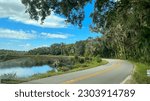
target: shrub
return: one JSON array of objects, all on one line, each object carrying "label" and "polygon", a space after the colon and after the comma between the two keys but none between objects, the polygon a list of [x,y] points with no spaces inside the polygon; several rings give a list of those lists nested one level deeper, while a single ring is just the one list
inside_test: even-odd
[{"label": "shrub", "polygon": [[86,56],[85,58],[86,62],[88,60],[90,60],[90,58]]},{"label": "shrub", "polygon": [[100,55],[96,56],[96,61],[98,62],[102,62],[102,60],[100,56],[98,56]]},{"label": "shrub", "polygon": [[85,58],[79,58],[79,63],[81,63],[81,64],[85,62]]},{"label": "shrub", "polygon": [[87,56],[85,57],[85,61],[89,62],[92,61],[92,58]]},{"label": "shrub", "polygon": [[69,60],[71,65],[74,65],[76,61],[75,62],[75,58],[70,58],[70,60]]},{"label": "shrub", "polygon": [[67,65],[66,67],[70,69],[73,69],[75,67],[72,65]]},{"label": "shrub", "polygon": [[81,65],[84,67],[88,67],[88,65],[86,64]]},{"label": "shrub", "polygon": [[61,67],[60,70],[64,72],[67,71],[71,70],[68,68],[70,67]]},{"label": "shrub", "polygon": [[79,60],[79,56],[75,55],[74,58],[76,62]]},{"label": "shrub", "polygon": [[1,79],[16,79],[16,73],[7,73],[9,74],[4,74],[0,76]]}]

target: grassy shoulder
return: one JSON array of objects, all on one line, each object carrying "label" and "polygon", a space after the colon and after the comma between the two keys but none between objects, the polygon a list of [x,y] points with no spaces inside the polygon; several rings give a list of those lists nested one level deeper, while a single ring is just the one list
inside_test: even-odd
[{"label": "grassy shoulder", "polygon": [[150,65],[142,63],[132,62],[134,65],[135,66],[133,76],[132,74],[132,79],[133,79],[131,83],[145,84],[150,84],[150,77],[147,76],[147,70],[150,70]]},{"label": "grassy shoulder", "polygon": [[93,61],[82,63],[83,64],[79,63],[75,64],[72,68],[72,69],[69,70],[65,67],[61,67],[60,71],[59,69],[58,72],[52,71],[46,72],[48,73],[40,74],[36,74],[28,78],[24,79],[19,79],[11,80],[7,80],[3,81],[3,83],[12,84],[25,82],[33,80],[35,80],[39,79],[53,76],[58,75],[64,74],[67,73],[74,72],[87,69],[93,68],[97,66],[104,65],[108,63],[109,62],[105,60],[99,61],[93,60]]}]

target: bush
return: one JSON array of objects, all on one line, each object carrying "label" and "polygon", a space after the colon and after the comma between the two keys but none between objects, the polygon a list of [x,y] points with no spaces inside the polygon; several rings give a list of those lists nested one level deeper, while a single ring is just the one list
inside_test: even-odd
[{"label": "bush", "polygon": [[0,78],[5,79],[15,79],[16,77],[16,73],[10,73],[8,74],[4,74],[0,76]]},{"label": "bush", "polygon": [[89,62],[93,60],[92,59],[91,57],[87,57],[86,55],[85,60],[85,61]]},{"label": "bush", "polygon": [[88,67],[88,65],[86,64],[81,65],[84,67]]},{"label": "bush", "polygon": [[75,55],[74,58],[76,62],[79,60],[79,56]]},{"label": "bush", "polygon": [[85,58],[86,62],[88,60],[90,60],[90,58],[86,56]]},{"label": "bush", "polygon": [[75,58],[70,58],[70,60],[69,60],[72,66],[73,65],[74,65],[76,61],[75,62]]},{"label": "bush", "polygon": [[73,69],[75,67],[72,65],[67,65],[66,67],[70,69]]},{"label": "bush", "polygon": [[81,63],[81,64],[85,62],[85,58],[79,58],[79,63]]},{"label": "bush", "polygon": [[100,56],[98,56],[100,55],[96,56],[96,61],[98,62],[102,62],[102,60]]},{"label": "bush", "polygon": [[61,67],[60,70],[64,72],[67,71],[71,70],[70,69],[69,67]]}]

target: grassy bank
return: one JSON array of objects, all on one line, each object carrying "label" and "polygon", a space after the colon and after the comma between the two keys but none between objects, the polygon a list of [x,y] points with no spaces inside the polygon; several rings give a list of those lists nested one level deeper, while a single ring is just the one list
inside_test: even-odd
[{"label": "grassy bank", "polygon": [[64,66],[59,68],[58,71],[59,72],[50,71],[46,73],[42,74],[36,74],[28,78],[24,79],[20,79],[10,80],[6,80],[2,82],[5,83],[10,83],[8,84],[14,83],[12,84],[17,83],[26,82],[27,81],[39,79],[49,77],[56,75],[57,75],[73,72],[83,70],[91,68],[102,65],[109,63],[107,61],[103,60],[101,62],[96,60],[96,59],[91,60],[93,61],[81,63],[77,63],[71,67],[68,67],[72,69],[68,69],[67,65],[66,67]]},{"label": "grassy bank", "polygon": [[135,66],[135,70],[132,77],[134,78],[132,79],[136,82],[134,83],[143,84],[150,84],[150,77],[147,76],[147,70],[150,70],[150,65],[142,63],[132,62]]}]

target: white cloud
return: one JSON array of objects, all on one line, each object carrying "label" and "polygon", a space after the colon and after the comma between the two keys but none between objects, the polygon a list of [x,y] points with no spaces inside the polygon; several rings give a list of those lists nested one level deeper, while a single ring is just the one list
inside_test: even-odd
[{"label": "white cloud", "polygon": [[58,34],[46,33],[41,33],[42,36],[46,38],[55,38],[66,39],[70,36],[67,34]]},{"label": "white cloud", "polygon": [[67,26],[64,21],[66,19],[57,16],[52,13],[51,16],[47,17],[47,18],[42,26],[40,23],[40,21],[35,21],[30,19],[28,14],[26,13],[25,12],[25,7],[21,2],[21,0],[0,0],[0,18],[8,18],[12,20],[21,22],[23,23],[37,26],[51,28],[62,28],[67,27]]},{"label": "white cloud", "polygon": [[23,51],[27,51],[31,49],[35,48],[35,46],[29,43],[24,42],[20,41],[16,42],[17,41],[12,42],[14,41],[9,41],[9,40],[5,42],[1,42],[0,45],[0,49],[4,49],[13,50]]},{"label": "white cloud", "polygon": [[28,50],[35,48],[31,45],[32,44],[27,43],[23,44],[21,44],[17,46],[21,48],[19,49]]},{"label": "white cloud", "polygon": [[27,43],[26,44],[20,45],[19,46],[27,47],[31,47],[31,44]]},{"label": "white cloud", "polygon": [[37,47],[48,47],[50,46],[45,44],[43,45]]},{"label": "white cloud", "polygon": [[17,39],[32,39],[36,37],[36,35],[28,33],[27,33],[23,31],[22,30],[18,31],[7,29],[0,28],[0,38],[4,38]]},{"label": "white cloud", "polygon": [[0,28],[0,38],[15,39],[24,39],[22,40],[29,39],[35,39],[40,38],[38,39],[45,38],[49,38],[56,39],[54,38],[61,39],[66,39],[71,36],[74,36],[70,34],[60,33],[47,33],[43,32],[39,33],[33,30],[25,32],[26,31],[21,30],[17,31],[18,30],[12,30],[8,29]]}]

